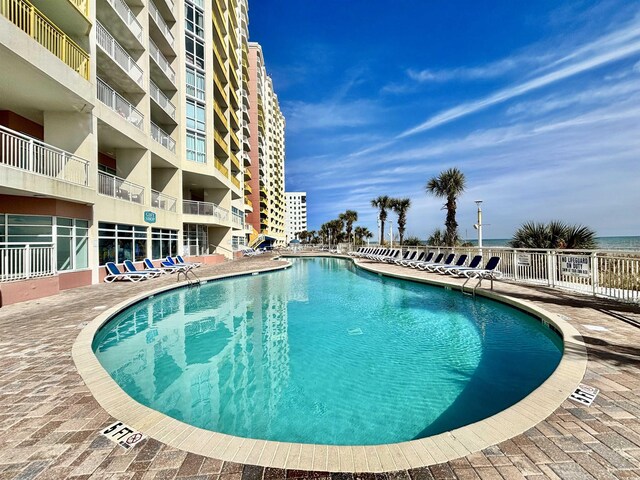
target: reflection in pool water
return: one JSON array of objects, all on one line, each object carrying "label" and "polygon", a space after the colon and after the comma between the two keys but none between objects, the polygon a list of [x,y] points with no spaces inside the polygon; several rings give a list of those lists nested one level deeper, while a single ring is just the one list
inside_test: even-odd
[{"label": "reflection in pool water", "polygon": [[338,259],[295,259],[289,270],[212,282],[195,289],[181,289],[154,296],[122,312],[98,333],[93,346],[101,363],[123,389],[137,401],[193,425],[238,436],[283,441],[344,445],[392,443],[436,434],[485,418],[520,400],[544,381],[560,361],[562,341],[528,314],[483,298],[473,300],[457,292],[374,275],[355,268],[350,262]]}]

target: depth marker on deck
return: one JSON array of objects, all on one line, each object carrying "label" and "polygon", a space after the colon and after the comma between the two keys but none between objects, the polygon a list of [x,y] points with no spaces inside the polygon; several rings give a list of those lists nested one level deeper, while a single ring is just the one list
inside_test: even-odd
[{"label": "depth marker on deck", "polygon": [[580,383],[574,392],[570,394],[569,398],[577,402],[586,406],[591,406],[591,405],[597,396],[599,392],[598,388],[588,386]]},{"label": "depth marker on deck", "polygon": [[136,431],[122,422],[115,422],[104,429],[99,433],[128,451],[129,450],[147,437],[140,432]]}]

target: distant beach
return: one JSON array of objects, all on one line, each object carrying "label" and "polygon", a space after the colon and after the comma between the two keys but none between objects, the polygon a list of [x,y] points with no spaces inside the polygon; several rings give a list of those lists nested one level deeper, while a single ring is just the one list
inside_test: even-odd
[{"label": "distant beach", "polygon": [[[613,237],[597,237],[596,239],[599,249],[613,250],[640,250],[640,236],[615,236]],[[496,247],[507,246],[509,239],[483,239],[483,246],[492,246]],[[469,240],[472,244],[477,245],[477,240]]]}]

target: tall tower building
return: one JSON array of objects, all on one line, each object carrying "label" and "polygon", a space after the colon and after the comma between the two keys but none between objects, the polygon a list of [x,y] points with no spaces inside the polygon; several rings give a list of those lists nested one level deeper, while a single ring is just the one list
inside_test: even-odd
[{"label": "tall tower building", "polygon": [[300,232],[307,230],[307,199],[306,192],[285,192],[286,202],[286,240],[287,244],[292,240],[297,239]]},{"label": "tall tower building", "polygon": [[252,178],[250,182],[251,189],[250,200],[254,206],[253,211],[247,216],[247,220],[256,231],[257,238],[256,243],[262,241],[268,244],[285,244],[285,220],[284,216],[285,202],[284,196],[285,120],[281,112],[277,96],[274,91],[272,80],[268,77],[261,46],[253,42],[249,42],[249,80],[250,150]]},{"label": "tall tower building", "polygon": [[[13,0],[0,2],[0,226],[0,246],[4,258],[10,259],[0,274],[0,288],[7,299],[11,290],[25,291],[24,286],[9,285],[6,281],[46,278],[48,292],[102,280],[105,262],[157,260],[178,254],[197,256],[210,263],[233,257],[234,248],[246,242],[254,228],[245,223],[245,215],[260,210],[260,200],[253,201],[252,170],[250,108],[258,108],[249,99],[248,0]],[[276,113],[275,122],[284,125],[273,91],[261,100]],[[272,232],[280,233],[277,219],[285,211],[273,212]],[[264,142],[270,140],[263,125]]]}]

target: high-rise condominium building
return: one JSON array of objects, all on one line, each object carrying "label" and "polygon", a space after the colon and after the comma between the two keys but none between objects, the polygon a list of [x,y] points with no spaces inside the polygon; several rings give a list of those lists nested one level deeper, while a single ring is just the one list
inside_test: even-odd
[{"label": "high-rise condominium building", "polygon": [[251,160],[248,196],[254,210],[247,215],[247,221],[254,230],[250,240],[253,245],[263,241],[268,244],[285,244],[285,231],[284,164],[285,160],[284,141],[285,120],[280,110],[277,96],[274,91],[271,78],[267,76],[262,50],[258,43],[249,42],[249,85],[250,147],[249,156]]},{"label": "high-rise condominium building", "polygon": [[[234,248],[247,242],[253,230],[244,217],[268,207],[271,211],[265,233],[283,234],[284,204],[277,204],[277,184],[283,184],[284,121],[262,63],[262,94],[250,103],[250,90],[247,0],[12,0],[0,2],[0,234],[0,285],[5,303],[12,293],[29,290],[6,281],[43,278],[40,293],[100,281],[107,261],[157,259],[182,253],[211,262],[232,256]],[[280,155],[272,175],[264,177],[265,191],[274,192],[265,207],[251,198],[252,181],[259,181],[259,140],[269,143],[264,160]],[[250,107],[259,113],[251,126]],[[280,125],[279,133],[270,133],[272,125]]]},{"label": "high-rise condominium building", "polygon": [[303,231],[307,231],[307,199],[306,192],[286,192],[286,241],[287,243],[295,239],[299,239],[298,234]]}]

